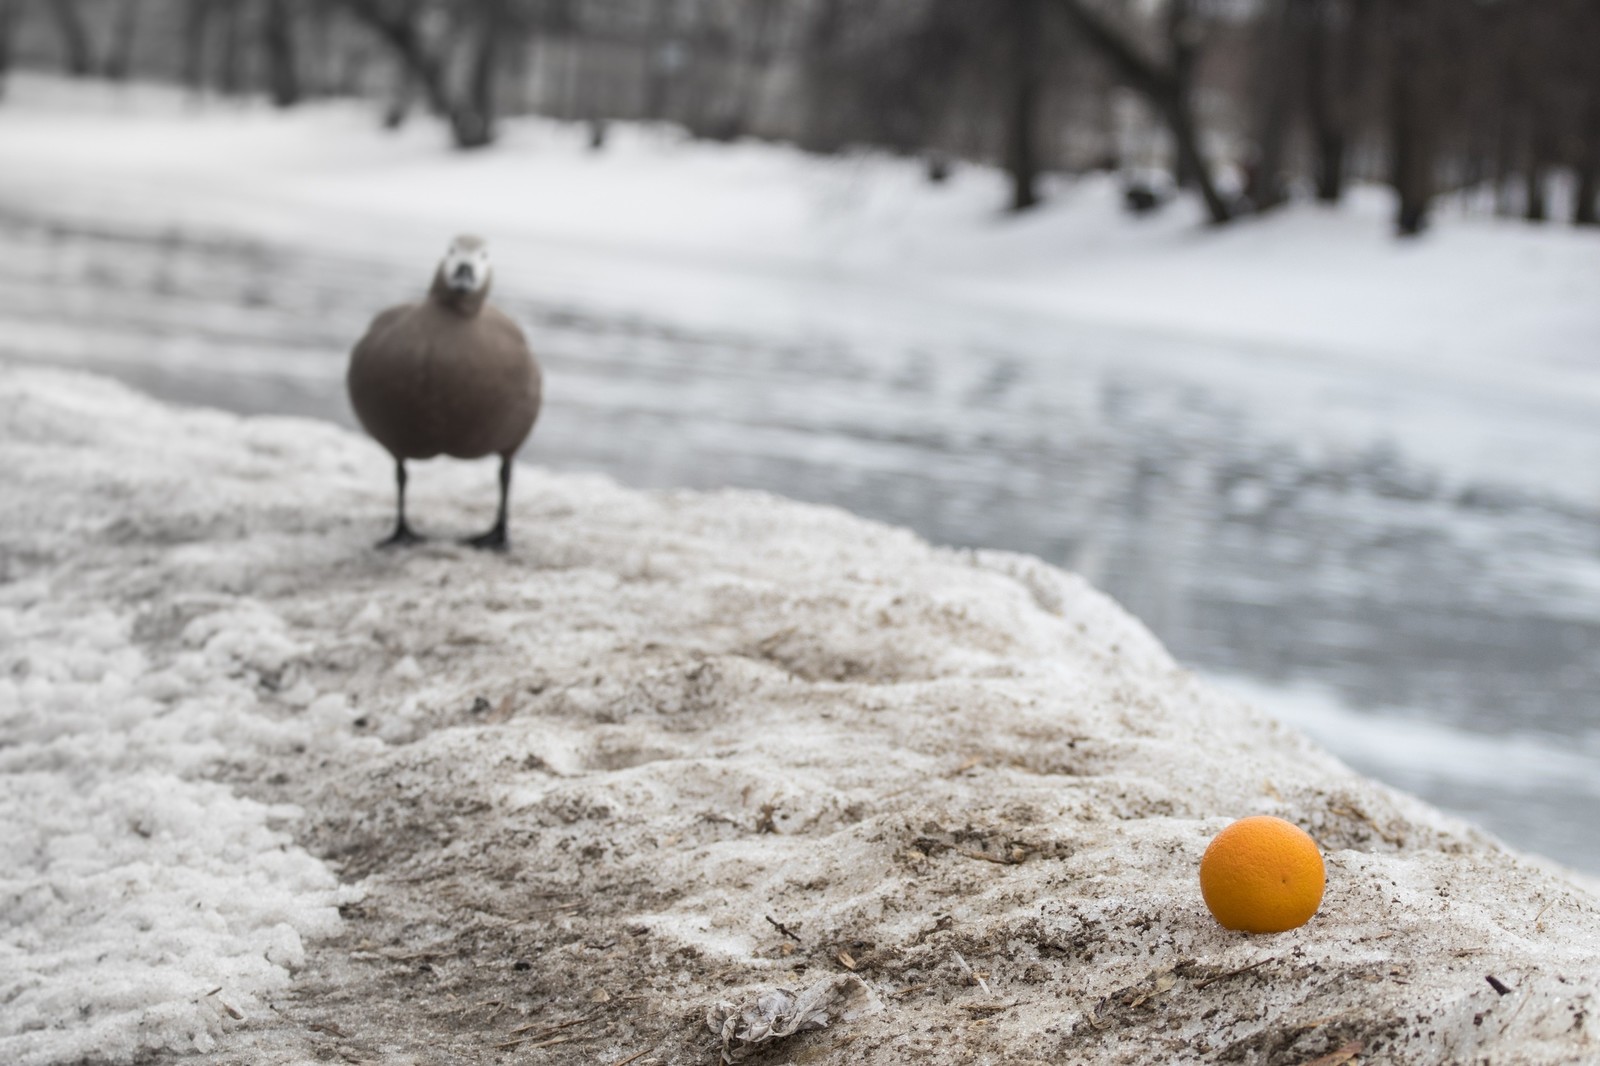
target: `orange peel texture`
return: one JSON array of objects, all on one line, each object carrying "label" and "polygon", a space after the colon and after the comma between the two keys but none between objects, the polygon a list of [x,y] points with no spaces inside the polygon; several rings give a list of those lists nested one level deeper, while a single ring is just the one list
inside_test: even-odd
[{"label": "orange peel texture", "polygon": [[1252,933],[1277,933],[1304,925],[1320,907],[1326,883],[1325,865],[1315,841],[1297,826],[1278,817],[1261,815],[1237,820],[1217,834],[1204,853],[1200,866],[1200,884],[1206,905],[1218,922],[1227,929]]}]

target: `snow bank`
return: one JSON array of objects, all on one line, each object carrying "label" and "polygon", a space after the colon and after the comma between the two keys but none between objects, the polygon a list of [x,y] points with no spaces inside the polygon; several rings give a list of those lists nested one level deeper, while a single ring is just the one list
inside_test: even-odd
[{"label": "snow bank", "polygon": [[874,154],[830,159],[764,143],[714,144],[692,141],[673,128],[617,123],[603,152],[588,151],[586,128],[539,118],[512,118],[491,153],[449,153],[441,127],[422,121],[385,133],[365,103],[319,103],[280,113],[263,102],[203,101],[157,86],[128,89],[26,74],[13,76],[0,120],[6,160],[0,195],[9,206],[43,215],[183,228],[215,227],[305,246],[389,253],[426,264],[458,229],[491,234],[503,278],[519,278],[542,297],[717,329],[762,329],[788,340],[825,320],[833,330],[880,331],[886,318],[923,319],[930,337],[973,331],[982,314],[1007,313],[979,327],[994,339],[1023,330],[1095,323],[1229,342],[1267,370],[1277,361],[1343,364],[1407,374],[1441,371],[1458,382],[1517,391],[1535,367],[1542,381],[1592,398],[1600,307],[1586,297],[1600,277],[1600,240],[1573,228],[1472,216],[1469,202],[1440,204],[1437,231],[1412,243],[1392,240],[1392,197],[1385,188],[1359,187],[1339,211],[1303,204],[1217,232],[1203,230],[1199,205],[1185,201],[1151,218],[1128,218],[1111,178],[1054,182],[1045,205],[1021,219],[1005,216],[1006,177],[990,167],[963,166],[944,186],[929,185],[918,162]]},{"label": "snow bank", "polygon": [[[222,780],[230,763],[306,747],[313,735],[302,722],[276,722],[260,714],[255,679],[299,650],[275,617],[240,600],[227,606],[159,595],[157,572],[146,569],[121,596],[101,596],[94,557],[82,551],[87,521],[80,493],[116,500],[140,482],[159,499],[174,472],[145,467],[121,472],[114,401],[46,410],[21,400],[9,379],[0,411],[7,471],[0,563],[0,818],[0,930],[0,1061],[20,1064],[99,1059],[128,1062],[145,1049],[210,1049],[232,1020],[258,1014],[304,960],[304,941],[338,930],[337,904],[356,897],[284,830],[300,812],[242,796]],[[66,593],[54,553],[75,559],[76,592]],[[120,542],[141,536],[130,515],[121,527],[100,531]],[[178,465],[186,458],[182,433],[162,433]],[[84,418],[87,436],[68,428]]]},{"label": "snow bank", "polygon": [[[967,350],[1014,352],[1135,376],[1197,384],[1245,407],[1261,428],[1328,450],[1353,450],[1382,439],[1445,471],[1594,497],[1598,449],[1589,430],[1600,395],[1594,340],[1600,333],[1600,241],[1586,231],[1474,216],[1468,203],[1441,204],[1437,228],[1419,241],[1393,240],[1389,191],[1358,187],[1338,211],[1305,203],[1219,231],[1206,230],[1193,202],[1139,220],[1123,214],[1113,178],[1052,181],[1046,204],[1023,219],[1004,215],[1005,175],[986,167],[961,167],[946,185],[930,186],[916,161],[875,155],[824,159],[772,144],[694,142],[672,128],[617,124],[603,153],[589,152],[583,127],[535,118],[511,119],[493,152],[451,153],[440,125],[422,120],[386,133],[366,104],[324,101],[281,113],[260,102],[197,100],[170,88],[109,86],[16,74],[0,112],[0,212],[113,233],[257,242],[268,259],[279,249],[316,250],[335,265],[334,285],[393,275],[409,280],[375,302],[405,300],[452,235],[474,229],[492,238],[503,300],[677,329],[836,346],[863,360],[962,359]],[[33,359],[84,352],[84,336],[46,315],[12,324]],[[268,342],[252,357],[262,377],[320,378],[328,368],[311,353]],[[102,361],[120,349],[115,340],[87,347]],[[204,347],[168,355],[204,362]]]},{"label": "snow bank", "polygon": [[[1216,693],[1177,667],[1141,626],[1079,580],[1027,557],[934,549],[903,531],[753,493],[631,493],[604,481],[519,470],[509,557],[480,555],[441,540],[407,553],[373,551],[389,520],[389,468],[374,445],[325,425],[173,410],[89,376],[0,369],[0,784],[6,856],[0,1059],[33,1063],[161,1061],[182,1050],[209,1062],[711,1062],[741,1032],[779,1028],[793,1061],[849,1063],[1328,1061],[1559,1063],[1594,1055],[1600,904],[1574,883],[1507,852],[1477,831],[1355,774],[1270,718]],[[1234,816],[1278,813],[1308,828],[1325,848],[1331,881],[1321,913],[1300,931],[1253,938],[1220,930],[1202,908],[1195,871],[1207,839]],[[439,535],[473,533],[493,511],[493,470],[477,464],[429,464],[411,482],[415,525]],[[821,1030],[782,1011],[848,986],[853,1006]]]},{"label": "snow bank", "polygon": [[[971,365],[970,352],[1001,352],[1138,380],[1198,386],[1247,411],[1260,432],[1300,441],[1317,453],[1356,451],[1380,441],[1466,481],[1492,479],[1594,499],[1600,447],[1589,430],[1600,395],[1594,339],[1600,335],[1600,239],[1565,225],[1538,226],[1472,214],[1470,201],[1441,203],[1436,229],[1417,242],[1391,238],[1392,195],[1384,188],[1357,188],[1337,211],[1305,203],[1213,232],[1192,202],[1137,220],[1120,211],[1117,181],[1105,176],[1051,182],[1046,204],[1021,219],[1005,215],[1006,177],[992,168],[962,166],[945,185],[929,185],[916,161],[870,154],[827,159],[773,144],[694,142],[670,127],[616,124],[602,153],[589,151],[586,128],[537,118],[512,119],[492,152],[451,153],[439,123],[419,121],[385,132],[366,103],[318,102],[283,113],[262,102],[200,100],[166,87],[118,87],[25,74],[12,76],[0,117],[0,213],[119,235],[249,243],[267,261],[286,249],[323,255],[331,288],[406,278],[372,303],[407,300],[451,235],[476,229],[492,239],[504,302],[776,343],[835,347],[866,364]],[[13,358],[86,360],[110,371],[128,350],[43,314],[14,317]],[[322,380],[330,368],[298,324],[231,352],[263,379]],[[167,360],[205,364],[208,349],[168,344]],[[226,322],[247,332],[271,321],[234,307]],[[29,270],[0,263],[0,293]],[[21,261],[65,255],[50,248],[18,250]],[[216,322],[214,309],[192,308],[189,324]],[[136,301],[125,312],[137,323],[150,312]]]}]

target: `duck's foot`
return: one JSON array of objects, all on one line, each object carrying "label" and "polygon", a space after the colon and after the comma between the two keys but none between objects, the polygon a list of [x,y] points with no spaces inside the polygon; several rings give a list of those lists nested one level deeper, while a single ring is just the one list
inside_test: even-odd
[{"label": "duck's foot", "polygon": [[389,537],[377,543],[376,547],[383,549],[388,549],[409,546],[425,542],[426,538],[416,533],[406,523],[399,523]]},{"label": "duck's foot", "polygon": [[505,525],[498,524],[484,534],[462,540],[462,544],[476,549],[503,552],[507,551],[509,547],[509,542]]}]

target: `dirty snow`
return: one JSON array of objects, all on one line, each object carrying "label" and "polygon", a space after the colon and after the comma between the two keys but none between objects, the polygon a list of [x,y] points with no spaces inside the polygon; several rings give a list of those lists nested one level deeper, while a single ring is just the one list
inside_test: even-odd
[{"label": "dirty snow", "polygon": [[[478,1063],[713,1063],[724,1045],[707,1018],[784,1019],[783,999],[854,972],[881,1009],[783,1038],[795,1060],[827,1063],[1208,1061],[1291,1065],[1352,1048],[1376,1062],[1560,1063],[1594,1055],[1600,904],[1575,882],[1396,792],[1357,776],[1297,734],[1180,670],[1138,622],[1076,578],[1025,556],[934,549],[904,531],[755,493],[634,493],[602,480],[519,470],[509,556],[473,554],[445,538],[475,531],[493,510],[493,469],[479,464],[420,464],[412,484],[415,525],[441,539],[407,554],[373,551],[390,518],[389,464],[372,443],[321,423],[170,409],[101,379],[52,371],[0,369],[0,758],[6,877],[0,1059],[36,1064],[99,1061]],[[1300,931],[1260,938],[1224,932],[1203,911],[1194,870],[1210,834],[1247,813],[1276,813],[1308,828],[1325,849],[1330,881],[1322,912]]]}]

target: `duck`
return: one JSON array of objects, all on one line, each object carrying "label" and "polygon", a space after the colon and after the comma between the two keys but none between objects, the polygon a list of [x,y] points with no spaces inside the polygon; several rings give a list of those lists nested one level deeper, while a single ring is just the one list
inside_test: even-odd
[{"label": "duck", "polygon": [[519,325],[488,300],[493,271],[486,242],[478,236],[456,236],[439,263],[424,299],[380,311],[351,351],[346,380],[350,404],[361,426],[394,459],[397,496],[395,528],[378,546],[391,549],[424,541],[406,521],[407,462],[445,456],[463,460],[499,456],[499,503],[495,524],[486,532],[461,542],[479,549],[505,551],[509,549],[508,510],[514,457],[534,428],[542,403],[542,370]]}]

